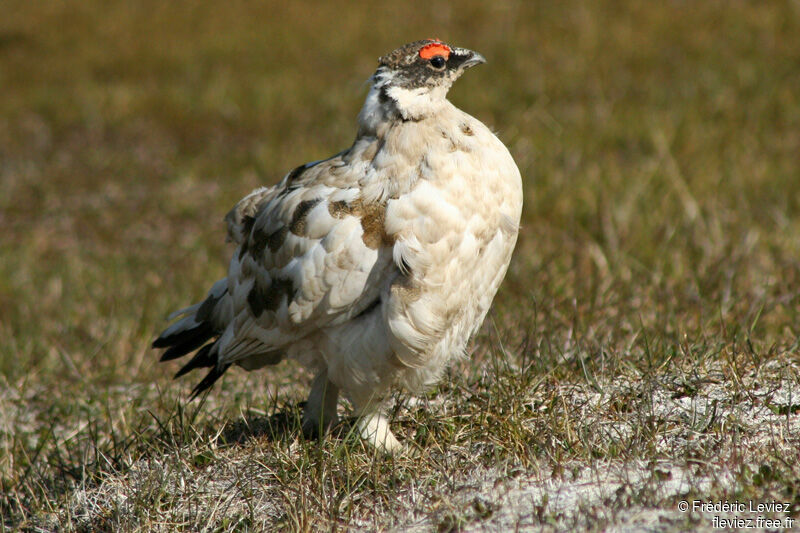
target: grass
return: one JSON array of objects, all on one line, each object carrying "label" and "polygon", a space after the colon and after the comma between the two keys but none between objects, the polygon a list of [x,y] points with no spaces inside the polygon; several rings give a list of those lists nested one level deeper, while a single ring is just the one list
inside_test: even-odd
[{"label": "grass", "polygon": [[[366,530],[593,529],[621,526],[676,530],[712,527],[711,514],[678,512],[679,500],[790,502],[790,515],[800,519],[800,424],[800,97],[800,5],[796,2],[493,2],[382,4],[217,3],[99,2],[35,4],[9,0],[0,27],[0,456],[0,507],[3,530]],[[394,424],[400,437],[420,448],[418,457],[377,458],[343,427],[321,443],[302,440],[297,420],[311,376],[291,364],[270,372],[230,372],[204,403],[184,404],[192,380],[175,382],[148,345],[170,311],[198,299],[225,271],[228,254],[221,218],[235,201],[257,185],[275,183],[287,169],[347,147],[375,58],[402,43],[432,35],[482,52],[490,62],[461,79],[450,95],[455,103],[499,131],[525,177],[523,228],[512,266],[469,359],[455,364],[438,388],[419,400],[397,393]]]}]

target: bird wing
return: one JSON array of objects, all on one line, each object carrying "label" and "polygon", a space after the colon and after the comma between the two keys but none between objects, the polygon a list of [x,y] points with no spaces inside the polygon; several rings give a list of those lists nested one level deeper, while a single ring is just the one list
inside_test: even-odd
[{"label": "bird wing", "polygon": [[231,319],[219,340],[217,364],[222,367],[256,355],[274,352],[323,328],[343,323],[378,304],[381,293],[399,272],[392,260],[391,242],[384,232],[385,203],[364,201],[360,185],[369,165],[350,160],[345,152],[330,159],[301,166],[292,171],[275,187],[257,189],[241,201],[226,217],[229,239],[239,244],[230,264],[227,281],[233,311]]}]

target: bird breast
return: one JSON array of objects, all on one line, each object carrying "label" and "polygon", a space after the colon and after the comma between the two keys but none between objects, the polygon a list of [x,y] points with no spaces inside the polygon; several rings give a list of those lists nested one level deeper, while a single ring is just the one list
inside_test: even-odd
[{"label": "bird breast", "polygon": [[[522,201],[521,175],[506,147],[480,122],[451,106],[450,112],[431,121],[405,122],[386,136],[382,163],[398,164],[396,159],[403,159],[409,170],[394,174],[405,178],[404,192],[387,202],[385,221],[386,233],[394,237],[393,256],[402,273],[391,286],[384,310],[393,350],[400,361],[411,367],[422,367],[440,359],[443,365],[449,356],[463,351],[470,336],[480,325],[506,271],[517,237]],[[375,159],[382,162],[380,152]]]}]

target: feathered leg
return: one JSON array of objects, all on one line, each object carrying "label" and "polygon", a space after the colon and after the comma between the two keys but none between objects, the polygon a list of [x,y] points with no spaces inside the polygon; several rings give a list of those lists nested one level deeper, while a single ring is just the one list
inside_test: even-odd
[{"label": "feathered leg", "polygon": [[393,434],[390,428],[389,420],[385,413],[382,401],[372,396],[360,397],[356,394],[351,394],[350,397],[358,418],[356,426],[362,439],[379,450],[391,454],[398,454],[404,451],[404,447]]},{"label": "feathered leg", "polygon": [[377,449],[390,454],[397,454],[403,451],[404,447],[391,432],[388,419],[382,411],[376,411],[361,414],[356,425],[362,438]]},{"label": "feathered leg", "polygon": [[339,388],[328,380],[327,368],[319,372],[313,381],[303,416],[303,433],[310,438],[314,438],[325,432],[337,419],[337,407]]}]

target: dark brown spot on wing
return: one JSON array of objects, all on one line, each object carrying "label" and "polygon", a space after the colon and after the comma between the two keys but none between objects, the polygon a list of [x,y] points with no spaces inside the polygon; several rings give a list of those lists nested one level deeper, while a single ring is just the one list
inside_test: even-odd
[{"label": "dark brown spot on wing", "polygon": [[362,205],[361,225],[363,231],[362,240],[367,247],[373,249],[378,249],[382,244],[391,245],[394,241],[385,233],[385,205],[376,203],[370,204]]},{"label": "dark brown spot on wing", "polygon": [[270,285],[266,288],[256,281],[248,296],[247,301],[254,316],[258,317],[265,311],[273,311],[277,310],[284,298],[291,300],[294,296],[294,288],[291,280],[279,279],[274,279]]},{"label": "dark brown spot on wing", "polygon": [[474,134],[470,126],[463,122],[460,126],[461,132],[465,135],[469,136],[473,136]]},{"label": "dark brown spot on wing", "polygon": [[315,199],[311,200],[307,200],[300,202],[293,214],[292,219],[289,225],[289,230],[294,234],[300,236],[304,235],[306,219],[308,212],[320,202],[320,199]]},{"label": "dark brown spot on wing", "polygon": [[239,255],[239,259],[241,260],[248,250],[248,246],[249,236],[252,230],[255,221],[254,217],[249,215],[245,215],[242,220],[242,229],[241,233],[242,237],[242,242],[240,246]]},{"label": "dark brown spot on wing", "polygon": [[242,235],[246,237],[249,235],[252,230],[255,220],[254,216],[249,215],[245,215],[242,220]]},{"label": "dark brown spot on wing", "polygon": [[304,164],[297,167],[290,172],[287,178],[287,184],[291,184],[295,181],[310,167]]},{"label": "dark brown spot on wing", "polygon": [[362,238],[365,245],[372,249],[376,249],[383,245],[390,246],[394,244],[394,239],[385,232],[385,214],[386,208],[384,204],[378,203],[365,203],[360,199],[350,203],[343,201],[339,201],[330,203],[328,209],[332,217],[339,219],[349,216],[354,216],[360,219],[363,233]]},{"label": "dark brown spot on wing", "polygon": [[[256,257],[260,257],[263,253],[266,246],[268,236],[264,231],[263,226],[259,226],[253,230],[248,241],[247,241],[250,254]],[[243,246],[242,252],[246,251]],[[240,254],[240,260],[241,258],[241,253]]]},{"label": "dark brown spot on wing", "polygon": [[[289,229],[285,225],[272,232],[267,233],[261,225],[255,228],[250,237],[249,244],[249,250],[252,255],[259,258],[264,252],[267,247],[274,253],[284,242]],[[239,258],[243,255],[244,251],[242,251]]]},{"label": "dark brown spot on wing", "polygon": [[279,229],[271,233],[267,239],[267,246],[273,253],[277,251],[283,244],[289,229],[285,225]]},{"label": "dark brown spot on wing", "polygon": [[351,204],[345,201],[337,201],[329,204],[328,207],[329,213],[333,218],[341,219],[349,215],[356,215],[356,206],[358,202],[355,202]]}]

